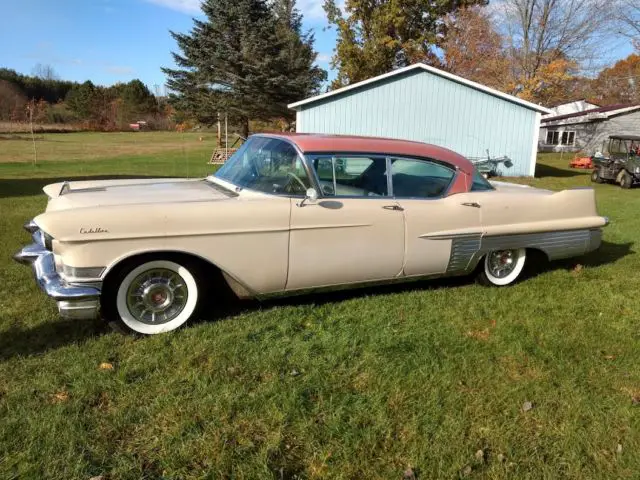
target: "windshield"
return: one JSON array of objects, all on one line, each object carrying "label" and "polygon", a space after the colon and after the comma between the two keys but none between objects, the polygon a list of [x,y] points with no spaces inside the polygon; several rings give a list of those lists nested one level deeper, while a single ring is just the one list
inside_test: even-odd
[{"label": "windshield", "polygon": [[640,152],[640,142],[636,140],[626,139],[621,139],[615,138],[610,140],[609,151],[610,154],[621,154],[638,155]]},{"label": "windshield", "polygon": [[265,137],[250,137],[239,150],[230,157],[214,176],[240,187],[271,194],[288,195],[305,195],[307,190],[310,186],[310,182],[304,166],[303,160],[291,144],[281,139]]}]

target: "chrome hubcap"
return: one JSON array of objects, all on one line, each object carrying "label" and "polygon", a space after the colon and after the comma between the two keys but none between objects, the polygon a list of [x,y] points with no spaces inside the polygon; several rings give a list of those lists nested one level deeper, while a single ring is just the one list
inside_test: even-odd
[{"label": "chrome hubcap", "polygon": [[135,319],[143,323],[155,325],[166,323],[176,318],[182,311],[187,302],[188,292],[186,284],[182,277],[172,270],[161,268],[147,271],[139,275],[132,281],[127,293],[127,307]]},{"label": "chrome hubcap", "polygon": [[504,278],[513,272],[516,266],[518,257],[516,250],[502,250],[490,252],[488,256],[487,264],[490,274],[497,278]]}]

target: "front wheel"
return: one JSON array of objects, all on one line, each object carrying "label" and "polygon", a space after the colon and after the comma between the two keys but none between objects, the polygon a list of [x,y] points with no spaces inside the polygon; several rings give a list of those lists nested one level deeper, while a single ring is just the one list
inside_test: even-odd
[{"label": "front wheel", "polygon": [[599,184],[603,183],[603,180],[600,174],[600,170],[599,168],[595,168],[591,175],[591,181]]},{"label": "front wheel", "polygon": [[620,185],[622,188],[629,189],[631,188],[633,183],[633,179],[631,175],[626,171],[625,170],[622,174],[620,181]]},{"label": "front wheel", "polygon": [[195,266],[185,263],[159,259],[138,262],[123,269],[112,279],[103,293],[102,310],[106,320],[114,323],[117,329],[147,335],[162,333],[177,329],[195,316],[201,295],[198,284]]},{"label": "front wheel", "polygon": [[526,259],[526,249],[520,248],[521,249],[499,250],[488,252],[483,261],[483,267],[477,277],[479,283],[488,286],[506,286],[514,283],[519,277],[523,271]]}]

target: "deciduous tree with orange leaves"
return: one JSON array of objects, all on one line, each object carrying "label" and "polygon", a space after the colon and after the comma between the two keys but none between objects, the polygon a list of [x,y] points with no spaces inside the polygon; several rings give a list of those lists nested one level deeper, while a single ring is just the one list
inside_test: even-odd
[{"label": "deciduous tree with orange leaves", "polygon": [[640,103],[640,55],[636,54],[632,54],[625,59],[618,61],[614,66],[604,69],[592,83],[593,96],[599,103],[606,104],[619,104]]},{"label": "deciduous tree with orange leaves", "polygon": [[446,20],[447,30],[447,37],[442,46],[444,53],[444,65],[447,70],[455,74],[502,91],[508,91],[512,83],[510,76],[509,61],[504,46],[504,38],[494,29],[491,19],[485,9],[478,7],[462,9],[448,16]]}]

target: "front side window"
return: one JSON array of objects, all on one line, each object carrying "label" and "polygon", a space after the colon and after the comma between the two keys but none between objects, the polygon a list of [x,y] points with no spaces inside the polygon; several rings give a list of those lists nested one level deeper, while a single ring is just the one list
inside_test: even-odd
[{"label": "front side window", "polygon": [[444,196],[455,175],[455,170],[442,164],[424,160],[405,159],[397,158],[391,158],[391,170],[393,191],[394,197],[433,198]]},{"label": "front side window", "polygon": [[252,137],[235,153],[229,159],[216,173],[214,177],[227,181],[241,188],[245,188],[271,194],[288,195],[305,195],[306,191],[311,185],[303,162],[293,145],[280,139],[264,137]]},{"label": "front side window", "polygon": [[385,157],[359,156],[320,156],[309,158],[317,175],[322,193],[326,197],[354,196],[361,197],[375,197],[388,195]]}]

